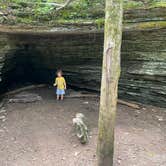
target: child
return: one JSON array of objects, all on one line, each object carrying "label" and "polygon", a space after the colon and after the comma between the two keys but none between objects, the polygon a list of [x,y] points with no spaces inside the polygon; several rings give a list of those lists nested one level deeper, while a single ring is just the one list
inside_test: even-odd
[{"label": "child", "polygon": [[57,93],[57,100],[61,99],[62,100],[63,100],[65,92],[66,86],[66,82],[63,76],[62,77],[63,73],[62,75],[62,70],[58,70],[57,72],[57,76],[55,80],[54,86],[57,86],[56,95]]}]

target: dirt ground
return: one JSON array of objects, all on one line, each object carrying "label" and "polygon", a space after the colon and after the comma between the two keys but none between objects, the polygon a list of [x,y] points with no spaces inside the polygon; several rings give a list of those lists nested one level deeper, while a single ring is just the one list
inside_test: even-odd
[{"label": "dirt ground", "polygon": [[[32,91],[42,96],[43,100],[38,102],[25,104],[21,103],[7,103],[1,111],[0,116],[4,116],[6,118],[0,120],[0,166],[96,166],[96,148],[97,132],[98,110],[99,102],[95,99],[83,98],[85,99],[73,99],[69,98],[59,102],[55,100],[54,92],[48,88],[43,88]],[[166,109],[142,105],[138,111],[123,105],[118,105],[117,119],[116,124],[115,153],[114,162],[114,166],[166,166]],[[90,130],[90,139],[88,145],[81,145],[75,136],[72,124],[72,119],[78,111],[86,116]]]}]

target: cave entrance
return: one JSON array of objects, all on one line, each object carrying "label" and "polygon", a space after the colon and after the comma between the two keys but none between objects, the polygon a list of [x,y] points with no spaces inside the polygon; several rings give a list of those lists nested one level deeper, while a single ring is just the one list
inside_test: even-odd
[{"label": "cave entrance", "polygon": [[4,71],[6,79],[5,80],[5,88],[9,89],[13,89],[18,87],[21,86],[28,84],[32,84],[35,80],[34,78],[35,78],[33,70],[33,67],[31,59],[29,55],[30,55],[29,50],[29,45],[27,44],[21,44],[23,45],[17,44],[16,50],[12,53],[10,53],[10,58],[6,58],[5,63],[6,67],[3,69],[8,68],[9,68],[8,72],[6,72]]},{"label": "cave entrance", "polygon": [[99,90],[100,86],[101,69],[102,55],[102,49],[103,33],[83,33],[73,34],[68,33],[64,34],[53,33],[16,33],[8,35],[8,39],[10,43],[14,48],[12,53],[10,53],[10,58],[6,58],[5,64],[7,68],[9,64],[13,64],[10,70],[4,74],[6,78],[5,86],[6,88],[19,86],[27,84],[37,84],[46,83],[51,84],[54,82],[56,70],[60,67],[64,72],[67,83],[73,87],[78,88],[95,90]]}]

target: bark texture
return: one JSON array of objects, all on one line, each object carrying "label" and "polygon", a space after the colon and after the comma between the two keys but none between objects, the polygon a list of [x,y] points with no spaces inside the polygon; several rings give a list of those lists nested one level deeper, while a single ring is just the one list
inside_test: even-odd
[{"label": "bark texture", "polygon": [[98,166],[111,166],[113,165],[114,143],[114,129],[116,113],[117,105],[118,79],[119,81],[120,71],[120,53],[121,47],[122,25],[122,14],[123,16],[122,0],[106,0],[106,5],[105,28],[104,49],[103,62],[102,75],[101,92],[100,107],[99,122],[98,145]]}]

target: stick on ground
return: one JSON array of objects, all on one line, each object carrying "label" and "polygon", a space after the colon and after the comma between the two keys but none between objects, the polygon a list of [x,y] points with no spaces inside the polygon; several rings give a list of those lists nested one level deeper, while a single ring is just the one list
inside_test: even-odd
[{"label": "stick on ground", "polygon": [[[75,94],[77,95],[71,95],[65,97],[67,98],[99,98],[99,96],[94,94]],[[118,99],[118,103],[124,105],[125,105],[132,108],[137,109],[138,109],[141,107],[137,104],[136,104],[126,101]]]}]

